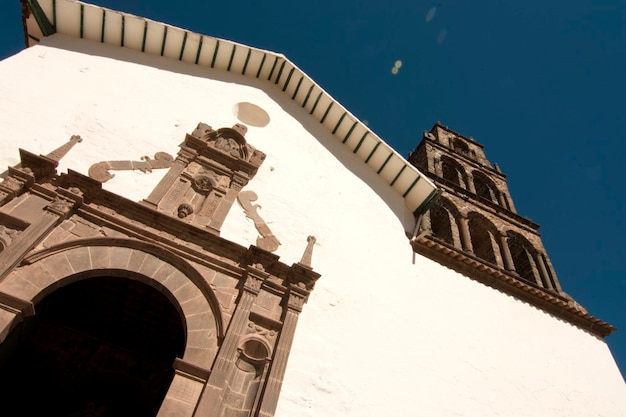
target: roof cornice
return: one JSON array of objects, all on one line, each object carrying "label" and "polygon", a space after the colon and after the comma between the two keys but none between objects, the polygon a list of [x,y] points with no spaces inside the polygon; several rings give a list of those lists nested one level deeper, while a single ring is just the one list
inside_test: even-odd
[{"label": "roof cornice", "polygon": [[407,209],[416,214],[424,212],[439,194],[436,185],[419,171],[326,92],[284,55],[251,47],[235,42],[199,34],[144,18],[73,0],[21,0],[26,5],[23,18],[29,46],[37,44],[42,37],[55,33],[131,49],[141,52],[255,78],[276,86],[283,94],[302,108],[380,177],[403,198]]}]

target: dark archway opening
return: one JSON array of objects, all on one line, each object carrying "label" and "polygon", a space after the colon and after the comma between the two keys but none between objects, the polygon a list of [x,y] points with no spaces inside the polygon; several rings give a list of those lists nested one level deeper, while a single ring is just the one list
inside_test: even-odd
[{"label": "dark archway opening", "polygon": [[451,245],[454,245],[454,242],[452,228],[452,224],[450,218],[450,213],[443,207],[439,205],[435,204],[430,211],[431,226],[434,237],[435,237]]},{"label": "dark archway opening", "polygon": [[172,304],[160,291],[140,282],[120,277],[101,277],[87,279],[56,290],[36,305],[36,315],[30,318],[13,331],[10,339],[0,346],[5,360],[0,369],[0,391],[3,397],[3,415],[14,416],[43,415],[53,417],[115,416],[152,417],[156,415],[173,377],[172,365],[176,357],[182,357],[185,343],[185,332],[179,313]]}]

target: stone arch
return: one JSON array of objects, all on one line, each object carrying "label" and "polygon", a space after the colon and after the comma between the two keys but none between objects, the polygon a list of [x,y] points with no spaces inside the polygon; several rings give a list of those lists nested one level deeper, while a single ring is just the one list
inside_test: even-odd
[{"label": "stone arch", "polygon": [[442,196],[430,209],[429,213],[431,230],[434,237],[456,247],[461,248],[461,243],[459,237],[459,228],[456,220],[460,218],[460,215],[455,205],[449,200]]},{"label": "stone arch", "polygon": [[494,182],[483,173],[476,170],[472,172],[474,187],[476,191],[477,196],[493,203],[498,204],[498,196],[499,192]]},{"label": "stone arch", "polygon": [[81,280],[56,289],[35,305],[36,315],[28,318],[13,332],[9,341],[0,347],[4,361],[0,365],[2,376],[0,382],[1,392],[14,400],[6,403],[7,415],[82,416],[86,415],[151,417],[157,414],[174,376],[175,370],[172,366],[183,354],[185,344],[184,327],[179,312],[161,291],[138,280],[112,276],[101,276]]},{"label": "stone arch", "polygon": [[502,266],[500,250],[498,240],[499,233],[493,223],[483,216],[476,212],[472,212],[468,214],[468,224],[471,243],[474,255],[494,265]]},{"label": "stone arch", "polygon": [[446,180],[456,185],[461,187],[466,188],[466,173],[463,167],[457,162],[451,158],[442,155],[441,162],[441,167],[442,177]]},{"label": "stone arch", "polygon": [[455,137],[450,140],[450,142],[452,149],[458,153],[469,156],[474,156],[474,152],[470,150],[469,146],[460,138],[459,137]]},{"label": "stone arch", "polygon": [[508,244],[515,270],[520,277],[521,278],[529,282],[541,285],[541,280],[538,268],[537,267],[534,254],[538,252],[531,243],[523,236],[513,231],[508,231]]},{"label": "stone arch", "polygon": [[215,296],[199,273],[182,258],[155,245],[128,239],[109,239],[105,238],[76,241],[54,247],[37,253],[27,258],[22,266],[14,270],[0,282],[0,293],[10,297],[35,304],[58,288],[87,278],[99,276],[110,276],[134,279],[154,287],[165,295],[180,313],[186,334],[186,344],[182,360],[201,367],[209,368],[218,350],[218,343],[223,337],[223,326],[219,305]]}]

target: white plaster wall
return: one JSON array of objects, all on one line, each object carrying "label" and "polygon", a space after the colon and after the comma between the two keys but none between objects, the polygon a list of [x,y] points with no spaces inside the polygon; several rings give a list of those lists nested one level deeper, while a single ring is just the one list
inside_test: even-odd
[{"label": "white plaster wall", "polygon": [[[18,162],[17,146],[44,155],[67,141],[72,133],[85,138],[60,162],[60,173],[70,168],[86,174],[89,166],[97,161],[135,159],[163,150],[175,156],[181,139],[201,120],[218,129],[238,122],[231,109],[237,102],[248,101],[265,108],[272,121],[264,128],[250,127],[246,139],[269,156],[247,188],[259,194],[260,213],[282,244],[276,252],[286,264],[299,261],[309,234],[317,237],[312,267],[323,275],[301,315],[277,413],[281,417],[296,416],[626,416],[626,386],[605,343],[569,324],[430,261],[412,254],[403,230],[410,228],[401,198],[299,108],[280,96],[269,84],[121,49],[55,35],[36,46],[0,63],[0,165],[12,165]],[[146,197],[165,171],[118,173],[104,187],[136,201]],[[246,246],[253,244],[258,234],[238,205],[233,206],[222,230],[222,236]]]}]

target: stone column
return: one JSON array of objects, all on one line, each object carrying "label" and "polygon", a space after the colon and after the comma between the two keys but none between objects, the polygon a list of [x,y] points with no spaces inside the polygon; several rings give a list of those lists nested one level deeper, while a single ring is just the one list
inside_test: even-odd
[{"label": "stone column", "polygon": [[562,289],[558,280],[554,269],[548,257],[544,254],[542,254],[542,260],[544,261],[549,277],[554,289],[558,291],[558,292],[562,292]]},{"label": "stone column", "polygon": [[473,253],[473,250],[469,228],[469,219],[465,217],[460,217],[459,221],[460,237],[462,249],[467,252]]},{"label": "stone column", "polygon": [[467,183],[467,187],[468,191],[474,194],[476,194],[475,184],[474,183],[472,174],[468,173],[466,175]]},{"label": "stone column", "polygon": [[508,242],[508,239],[506,235],[500,235],[500,246],[504,264],[505,269],[511,272],[515,272],[515,267],[510,250]]},{"label": "stone column", "polygon": [[498,201],[500,205],[501,206],[508,209],[508,205],[507,204],[505,195],[501,192],[498,191],[497,194]]}]

